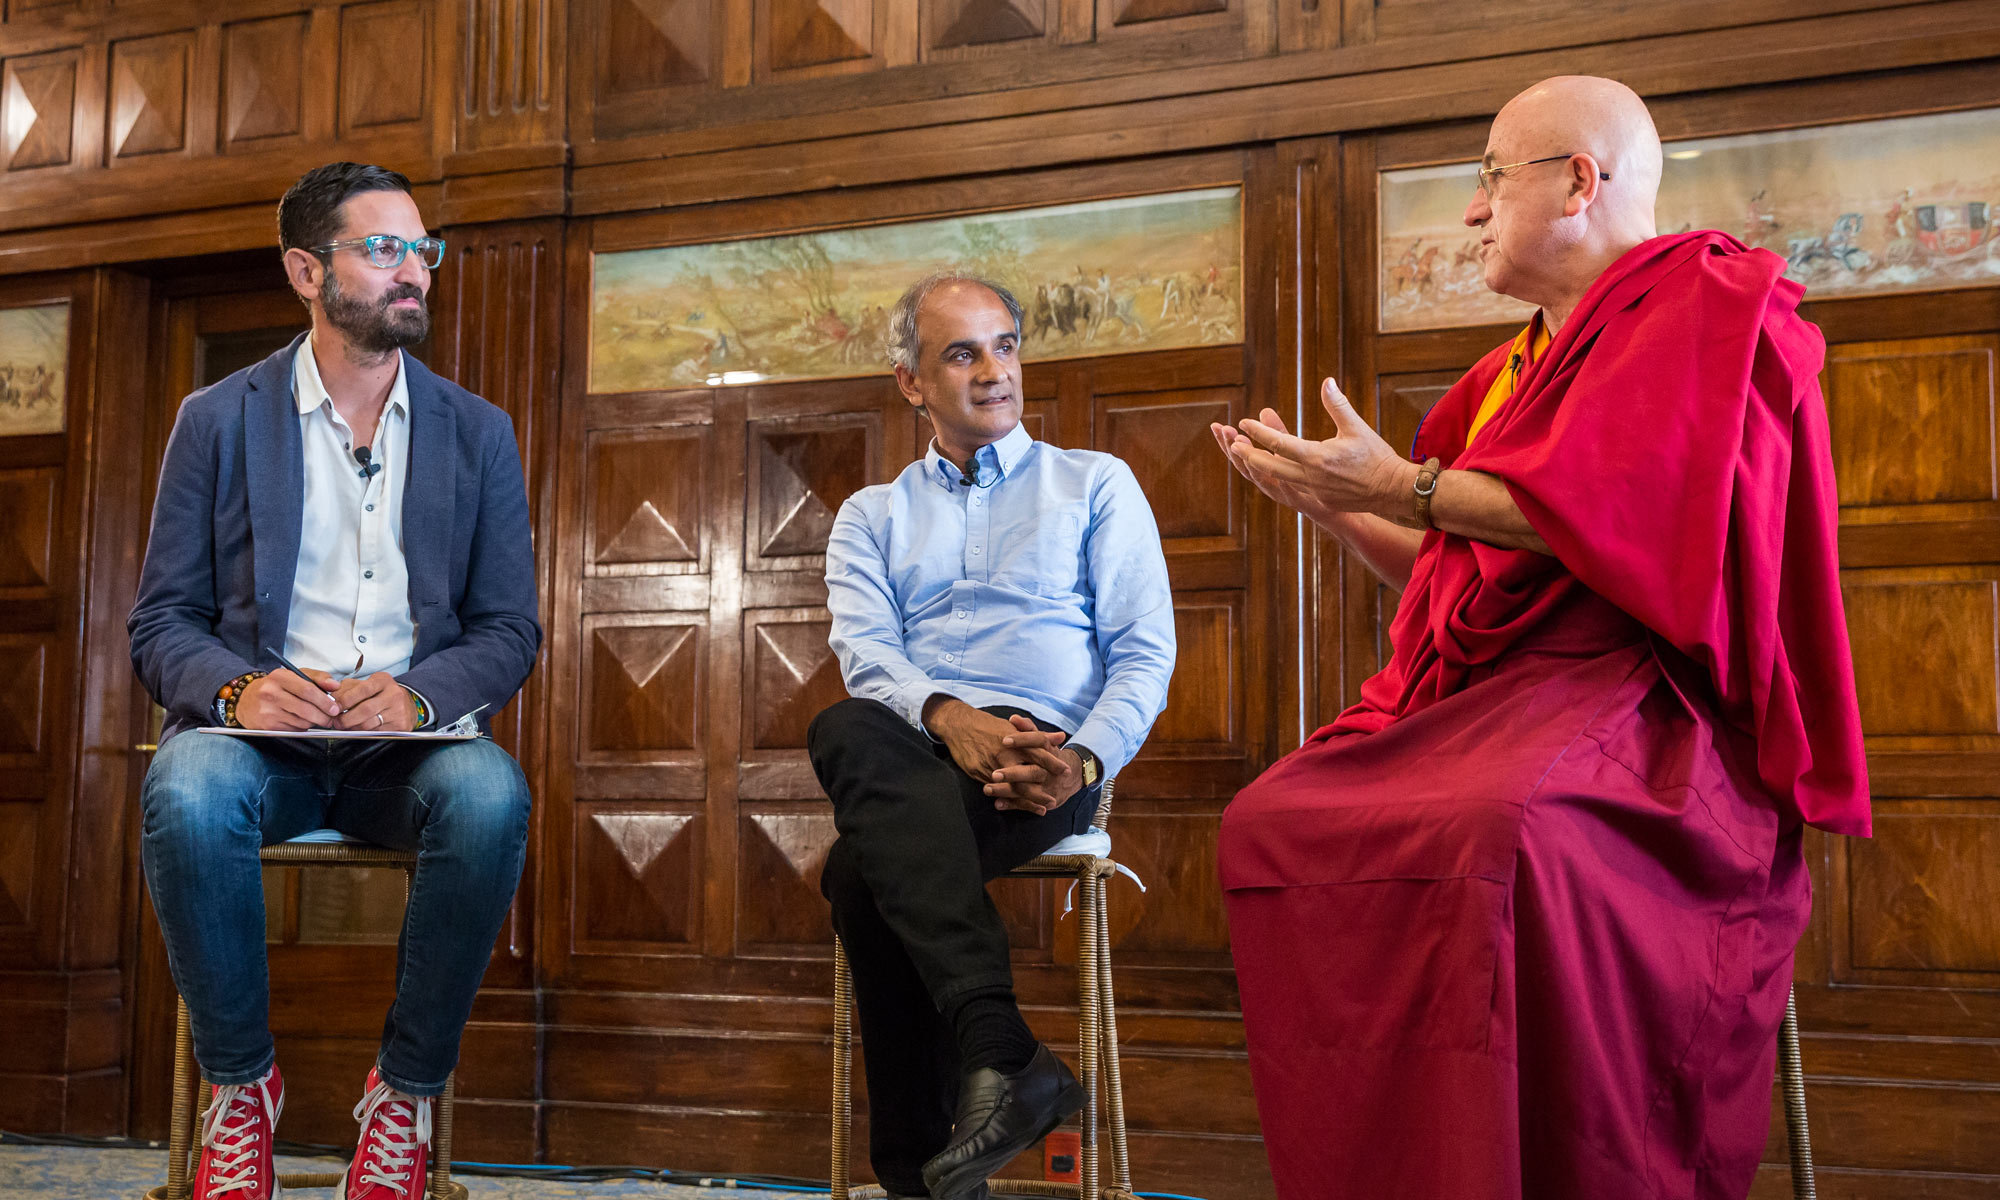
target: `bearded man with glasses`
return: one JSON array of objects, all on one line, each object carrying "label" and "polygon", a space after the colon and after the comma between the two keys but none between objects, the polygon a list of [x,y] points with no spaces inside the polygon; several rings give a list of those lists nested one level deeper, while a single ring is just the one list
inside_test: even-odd
[{"label": "bearded man with glasses", "polygon": [[1292,436],[1274,412],[1214,431],[1233,465],[1269,496],[1305,515],[1399,592],[1389,661],[1348,709],[1238,795],[1222,819],[1219,856],[1253,1077],[1279,1196],[1477,1200],[1742,1199],[1765,1147],[1776,1045],[1810,897],[1801,827],[1865,835],[1871,811],[1840,587],[1828,421],[1817,380],[1825,347],[1779,257],[1714,231],[1658,236],[1653,222],[1662,146],[1640,97],[1611,80],[1564,76],[1526,90],[1496,116],[1465,223],[1479,231],[1485,284],[1538,307],[1527,329],[1483,357],[1427,414],[1408,458],[1388,446],[1328,379],[1321,392],[1335,435],[1319,442]]},{"label": "bearded man with glasses", "polygon": [[142,861],[174,980],[189,1009],[196,1059],[215,1089],[202,1127],[194,1200],[263,1200],[276,1192],[271,1149],[284,1094],[271,1034],[259,848],[323,827],[418,855],[398,952],[396,996],[356,1114],[361,1134],[338,1200],[409,1200],[424,1189],[433,1106],[457,1060],[460,1036],[523,864],[530,796],[518,764],[492,742],[214,736],[203,730],[399,732],[484,723],[516,693],[532,667],[541,639],[524,480],[512,424],[504,412],[433,374],[405,351],[429,334],[426,298],[444,243],[427,235],[404,175],[375,166],[339,162],[312,170],[287,192],[277,212],[284,267],[313,324],[286,349],[185,399],[166,451],[138,596],[128,622],[135,670],[168,717],[142,789]]}]

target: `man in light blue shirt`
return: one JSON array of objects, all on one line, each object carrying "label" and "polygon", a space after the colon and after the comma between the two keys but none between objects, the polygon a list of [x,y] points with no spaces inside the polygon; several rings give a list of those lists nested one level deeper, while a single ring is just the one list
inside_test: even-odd
[{"label": "man in light blue shirt", "polygon": [[838,832],[821,880],[854,973],[870,1100],[871,1156],[877,1177],[892,1196],[983,1197],[990,1174],[1082,1106],[1081,1086],[1026,1028],[1013,994],[1006,930],[984,883],[1090,826],[1105,780],[1132,759],[1164,705],[1175,653],[1171,592],[1154,517],[1129,467],[1112,456],[1036,443],[1021,426],[1020,306],[1004,287],[950,273],[924,279],[900,300],[891,318],[891,355],[900,389],[936,431],[928,453],[888,484],[863,489],[845,503],[830,535],[826,565],[834,647],[851,697],[818,715],[807,739],[815,771],[833,804]]}]

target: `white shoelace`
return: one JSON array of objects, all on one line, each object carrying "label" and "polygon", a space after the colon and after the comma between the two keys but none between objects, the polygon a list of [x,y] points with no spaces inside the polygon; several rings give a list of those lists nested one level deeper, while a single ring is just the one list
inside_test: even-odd
[{"label": "white shoelace", "polygon": [[413,1195],[411,1178],[418,1149],[428,1145],[432,1132],[431,1104],[393,1089],[387,1083],[378,1082],[355,1107],[354,1116],[366,1130],[379,1109],[383,1110],[374,1136],[361,1150],[367,1156],[361,1164],[359,1182],[392,1188],[406,1197]]},{"label": "white shoelace", "polygon": [[262,1078],[247,1085],[229,1085],[218,1088],[202,1120],[201,1145],[209,1151],[209,1197],[257,1187],[258,1104],[273,1131],[284,1106],[282,1094],[274,1101],[270,1091],[271,1073]]}]

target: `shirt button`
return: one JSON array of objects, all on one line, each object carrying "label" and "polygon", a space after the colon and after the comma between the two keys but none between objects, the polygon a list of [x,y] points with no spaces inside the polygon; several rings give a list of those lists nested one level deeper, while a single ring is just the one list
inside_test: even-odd
[{"label": "shirt button", "polygon": [[357,642],[365,644],[368,640],[366,635],[361,635],[357,637]]},{"label": "shirt button", "polygon": [[982,502],[981,498],[977,497],[974,497],[972,502],[974,506],[980,506]]},{"label": "shirt button", "polygon": [[955,617],[962,619],[967,618],[968,614],[967,610],[960,609],[955,612]]},{"label": "shirt button", "polygon": [[372,503],[366,505],[366,511],[370,512],[374,511],[376,506]]},{"label": "shirt button", "polygon": [[947,653],[942,656],[945,662],[949,663],[954,661],[954,655]]},{"label": "shirt button", "polygon": [[372,570],[366,570],[364,573],[364,578],[368,579],[372,579],[374,574]]},{"label": "shirt button", "polygon": [[971,555],[979,555],[981,552],[980,548],[976,547],[972,547],[970,551]]}]

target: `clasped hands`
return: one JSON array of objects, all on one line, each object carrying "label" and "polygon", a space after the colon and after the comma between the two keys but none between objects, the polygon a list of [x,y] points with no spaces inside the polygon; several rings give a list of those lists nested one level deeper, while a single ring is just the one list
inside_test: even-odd
[{"label": "clasped hands", "polygon": [[1267,496],[1317,521],[1339,513],[1370,513],[1403,524],[1410,524],[1418,467],[1400,455],[1358,414],[1331,378],[1322,383],[1321,400],[1335,427],[1335,436],[1319,442],[1292,435],[1276,410],[1264,408],[1258,419],[1244,418],[1238,428],[1212,423],[1211,430],[1233,467]]},{"label": "clasped hands", "polygon": [[947,696],[938,696],[925,706],[924,725],[948,748],[956,764],[975,780],[983,781],[985,794],[994,799],[996,809],[1011,809],[1043,815],[1065,804],[1082,787],[1082,763],[1077,752],[1060,749],[1067,735],[1059,731],[1043,731],[1029,718],[1018,715],[1004,719]]},{"label": "clasped hands", "polygon": [[246,685],[237,701],[236,719],[245,728],[295,732],[312,728],[383,732],[410,731],[416,728],[417,711],[413,696],[387,672],[338,680],[326,672],[307,668],[311,683],[286,669],[266,674]]}]

